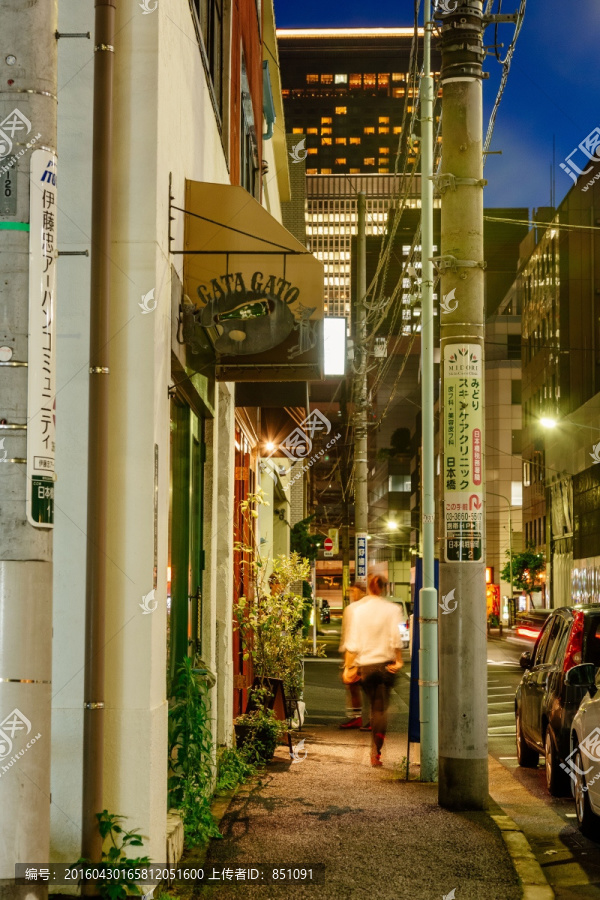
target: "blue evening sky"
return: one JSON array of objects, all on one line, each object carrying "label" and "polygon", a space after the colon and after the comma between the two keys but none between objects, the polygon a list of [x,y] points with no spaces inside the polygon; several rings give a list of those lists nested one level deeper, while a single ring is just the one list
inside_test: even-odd
[{"label": "blue evening sky", "polygon": [[[558,165],[600,122],[598,59],[600,52],[600,0],[529,0],[524,23],[517,45],[506,90],[498,115],[491,150],[503,150],[503,156],[490,156],[484,172],[489,183],[485,196],[485,206],[527,206],[531,208],[550,204],[550,174],[553,134],[556,138],[556,200],[560,202],[573,183]],[[277,27],[396,27],[412,25],[413,0],[379,0],[375,5],[359,0],[275,0]],[[484,133],[499,84],[501,67],[491,55],[483,66],[491,75],[484,83]],[[498,40],[508,46],[513,26],[500,26]],[[502,12],[515,12],[520,0],[503,0]],[[484,44],[491,45],[494,39],[494,28],[486,29]],[[583,166],[584,159],[579,151],[573,160]]]}]

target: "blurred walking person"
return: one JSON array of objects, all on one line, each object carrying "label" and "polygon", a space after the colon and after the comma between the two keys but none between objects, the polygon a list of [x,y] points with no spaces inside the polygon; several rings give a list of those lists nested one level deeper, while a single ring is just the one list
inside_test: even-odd
[{"label": "blurred walking person", "polygon": [[[346,686],[346,708],[347,720],[340,725],[339,729],[357,729],[363,727],[363,710],[368,712],[368,702],[363,699],[360,683],[358,680]],[[341,636],[339,651],[344,654],[346,650],[346,640],[349,632],[352,616],[366,595],[366,583],[357,579],[350,588],[350,602],[344,610],[342,618]],[[368,718],[364,724],[368,727]]]},{"label": "blurred walking person", "polygon": [[368,580],[368,593],[354,611],[351,617],[349,631],[345,641],[346,652],[344,678],[347,684],[355,675],[356,669],[360,675],[362,686],[369,700],[372,733],[371,754],[371,766],[381,766],[381,752],[387,729],[389,698],[397,673],[403,665],[402,652],[402,642],[400,630],[401,614],[398,606],[383,596],[388,582],[382,575],[371,575]]}]

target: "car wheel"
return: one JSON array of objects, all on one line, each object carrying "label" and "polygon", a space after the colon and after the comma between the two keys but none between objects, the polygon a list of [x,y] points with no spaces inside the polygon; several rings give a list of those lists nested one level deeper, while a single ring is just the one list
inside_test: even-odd
[{"label": "car wheel", "polygon": [[545,769],[547,789],[552,796],[566,796],[569,792],[568,779],[560,768],[560,762],[557,751],[552,730],[549,726],[546,731],[545,740]]},{"label": "car wheel", "polygon": [[574,795],[577,819],[581,832],[588,837],[597,839],[600,834],[600,818],[594,814],[591,808],[589,799],[585,777],[582,773],[582,769],[583,763],[581,754],[578,749],[573,760],[576,767],[575,772],[575,782]]},{"label": "car wheel", "polygon": [[517,758],[520,766],[530,768],[537,768],[539,761],[539,753],[528,746],[522,733],[521,718],[520,712],[516,712],[516,736]]}]

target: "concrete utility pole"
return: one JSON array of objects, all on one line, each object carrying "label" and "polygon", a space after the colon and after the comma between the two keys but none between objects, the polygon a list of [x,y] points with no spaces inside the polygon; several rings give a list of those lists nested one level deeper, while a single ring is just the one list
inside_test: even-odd
[{"label": "concrete utility pole", "polygon": [[440,573],[440,683],[439,804],[450,809],[484,809],[488,801],[487,711],[486,699],[487,675],[486,630],[484,436],[483,392],[484,308],[482,118],[483,0],[462,0],[453,12],[441,14],[441,30],[443,106],[443,135],[442,168],[436,182],[442,194],[441,229],[441,257],[437,260],[441,277],[442,436],[443,448]]},{"label": "concrete utility pole", "polygon": [[355,501],[355,578],[365,578],[368,573],[368,457],[367,434],[367,383],[366,308],[364,303],[366,294],[366,195],[359,191],[357,198],[357,278],[356,298],[355,343],[358,350],[358,370],[355,375],[354,390],[355,413],[354,422]]},{"label": "concrete utility pole", "polygon": [[54,475],[55,316],[57,179],[56,174],[57,88],[57,2],[29,3],[0,0],[2,39],[0,109],[0,894],[4,898],[45,897],[48,888],[34,883],[26,889],[12,885],[15,863],[49,859],[52,641],[52,542]]},{"label": "concrete utility pole", "polygon": [[421,83],[421,155],[422,307],[422,357],[422,510],[421,529],[423,545],[423,588],[419,591],[421,636],[419,655],[419,678],[421,757],[420,777],[422,781],[432,782],[438,780],[438,603],[435,582],[435,567],[434,430],[434,398],[433,265],[433,121],[434,87],[431,75],[431,0],[424,0],[424,36],[423,75]]}]

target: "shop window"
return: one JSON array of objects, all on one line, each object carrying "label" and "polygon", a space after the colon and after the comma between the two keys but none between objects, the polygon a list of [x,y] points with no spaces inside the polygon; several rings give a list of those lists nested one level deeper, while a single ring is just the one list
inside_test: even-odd
[{"label": "shop window", "polygon": [[335,161],[335,165],[346,165],[346,158],[336,158]]},{"label": "shop window", "polygon": [[225,69],[224,64],[224,57],[223,0],[193,0],[193,6],[197,25],[200,31],[206,61],[219,114],[223,118],[224,103],[222,75]]},{"label": "shop window", "polygon": [[332,84],[333,82],[333,75],[331,74],[321,74],[320,78],[321,80],[321,84]]},{"label": "shop window", "polygon": [[364,158],[364,165],[367,166],[374,166],[375,164],[375,158]]},{"label": "shop window", "polygon": [[364,73],[363,76],[363,85],[365,90],[374,89],[376,85],[376,73]]},{"label": "shop window", "polygon": [[338,106],[340,107],[335,107],[335,111],[336,115],[343,115],[347,114],[347,107],[343,106]]},{"label": "shop window", "polygon": [[337,84],[346,84],[348,80],[348,78],[347,74],[335,74],[334,78],[334,82]]},{"label": "shop window", "polygon": [[332,138],[330,137],[322,137],[321,140],[321,145],[323,146],[327,146],[332,145]]},{"label": "shop window", "polygon": [[347,137],[338,137],[334,140],[336,144],[346,145],[347,141]]},{"label": "shop window", "polygon": [[306,83],[309,84],[317,84],[319,81],[319,75],[317,74],[307,74],[306,77]]},{"label": "shop window", "polygon": [[364,129],[364,133],[367,134],[375,134],[375,128],[371,126],[365,126]]}]

